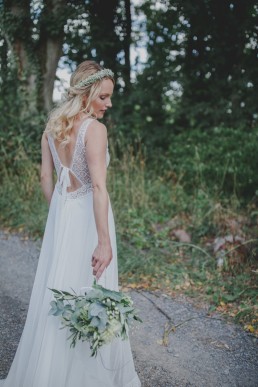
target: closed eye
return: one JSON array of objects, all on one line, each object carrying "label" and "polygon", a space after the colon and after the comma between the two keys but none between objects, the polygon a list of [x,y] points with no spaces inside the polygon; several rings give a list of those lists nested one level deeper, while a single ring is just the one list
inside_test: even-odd
[{"label": "closed eye", "polygon": [[100,99],[103,100],[106,98],[110,97],[111,100],[112,96],[112,93],[111,95],[109,94],[104,94],[106,95],[102,95],[101,94]]}]

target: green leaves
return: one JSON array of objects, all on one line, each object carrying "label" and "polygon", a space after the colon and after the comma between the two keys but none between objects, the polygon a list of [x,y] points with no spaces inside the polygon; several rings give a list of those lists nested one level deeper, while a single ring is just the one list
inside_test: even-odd
[{"label": "green leaves", "polygon": [[51,304],[51,308],[49,312],[49,315],[51,315],[51,314],[55,316],[58,316],[63,314],[64,310],[64,306],[63,302],[59,301],[52,301]]},{"label": "green leaves", "polygon": [[92,299],[103,299],[103,293],[102,291],[97,289],[94,289],[92,290],[88,293],[85,295],[85,299],[89,300]]},{"label": "green leaves", "polygon": [[110,343],[115,337],[119,337],[123,340],[128,338],[128,325],[132,320],[143,322],[137,315],[133,306],[133,302],[130,297],[123,293],[107,289],[97,284],[95,280],[92,289],[83,296],[56,289],[50,289],[53,293],[55,300],[51,301],[49,315],[58,316],[61,318],[62,325],[61,329],[66,328],[70,329],[71,334],[68,338],[71,342],[71,347],[75,346],[78,340],[86,341],[90,342],[91,355],[96,357],[98,349],[103,345]]}]

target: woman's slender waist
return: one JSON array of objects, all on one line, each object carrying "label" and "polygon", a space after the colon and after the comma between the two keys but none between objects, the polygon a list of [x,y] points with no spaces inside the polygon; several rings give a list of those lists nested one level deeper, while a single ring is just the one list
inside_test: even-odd
[{"label": "woman's slender waist", "polygon": [[[91,186],[84,185],[73,191],[67,192],[65,194],[65,199],[68,200],[74,200],[79,198],[84,197],[88,195],[93,193],[93,187]],[[64,196],[62,194],[62,186],[61,186],[58,181],[55,186],[55,188],[57,192],[60,196]]]}]

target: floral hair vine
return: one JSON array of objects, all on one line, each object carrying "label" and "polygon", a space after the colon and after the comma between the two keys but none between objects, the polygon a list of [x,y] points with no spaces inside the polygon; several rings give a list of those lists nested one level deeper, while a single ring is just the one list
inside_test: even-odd
[{"label": "floral hair vine", "polygon": [[91,75],[74,86],[74,88],[78,89],[82,87],[90,85],[106,77],[109,77],[114,78],[114,73],[109,69],[103,69]]}]

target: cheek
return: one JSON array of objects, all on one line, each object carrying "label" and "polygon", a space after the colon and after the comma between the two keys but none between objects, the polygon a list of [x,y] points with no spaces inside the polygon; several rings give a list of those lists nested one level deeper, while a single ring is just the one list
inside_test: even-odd
[{"label": "cheek", "polygon": [[96,108],[101,108],[103,105],[103,100],[99,99],[97,100],[96,101],[96,105],[95,103]]},{"label": "cheek", "polygon": [[91,106],[94,110],[98,109],[98,104],[97,100],[96,100],[92,102]]}]

